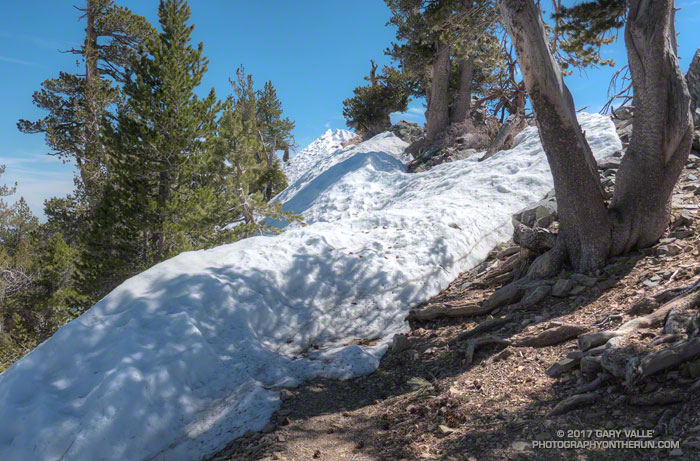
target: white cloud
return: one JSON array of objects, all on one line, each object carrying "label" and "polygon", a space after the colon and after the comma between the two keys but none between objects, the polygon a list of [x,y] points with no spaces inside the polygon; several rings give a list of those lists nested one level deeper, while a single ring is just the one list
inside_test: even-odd
[{"label": "white cloud", "polygon": [[29,66],[38,66],[37,62],[26,61],[6,56],[0,55],[0,61],[5,62],[22,65]]}]

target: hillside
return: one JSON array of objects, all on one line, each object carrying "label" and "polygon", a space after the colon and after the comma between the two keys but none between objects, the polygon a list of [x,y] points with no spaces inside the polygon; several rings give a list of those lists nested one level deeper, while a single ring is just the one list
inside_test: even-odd
[{"label": "hillside", "polygon": [[[316,377],[348,379],[375,371],[394,334],[407,331],[406,316],[411,308],[430,299],[450,284],[459,274],[481,262],[495,245],[510,238],[512,213],[544,196],[552,188],[551,177],[536,129],[528,128],[516,138],[516,146],[480,163],[474,157],[442,165],[424,173],[406,174],[405,142],[387,132],[358,145],[336,151],[336,145],[299,154],[298,164],[313,165],[277,197],[287,208],[303,215],[308,225],[291,229],[278,236],[252,238],[208,250],[184,253],[131,278],[81,316],[0,375],[0,459],[185,459],[207,456],[238,436],[261,429],[281,404],[280,391]],[[581,114],[580,119],[597,159],[608,156],[622,147],[611,121],[604,116]]]}]

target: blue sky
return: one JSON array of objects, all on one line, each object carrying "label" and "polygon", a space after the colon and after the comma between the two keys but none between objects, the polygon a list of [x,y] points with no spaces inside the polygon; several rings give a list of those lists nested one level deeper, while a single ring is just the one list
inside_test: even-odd
[{"label": "blue sky", "polygon": [[[284,0],[191,0],[192,21],[196,26],[193,36],[195,42],[203,41],[205,55],[210,59],[209,70],[203,82],[202,94],[213,86],[221,99],[229,93],[228,77],[234,75],[237,66],[243,64],[259,86],[270,79],[277,89],[286,115],[296,122],[295,136],[298,146],[302,148],[328,129],[345,128],[342,112],[342,100],[351,95],[353,88],[361,84],[369,69],[369,59],[374,58],[380,65],[390,63],[382,53],[394,36],[394,31],[385,25],[390,13],[382,0],[300,0],[292,2]],[[43,200],[55,195],[64,195],[73,189],[73,167],[47,154],[48,150],[41,135],[24,135],[15,128],[18,118],[37,119],[44,114],[32,105],[32,94],[44,79],[55,76],[59,70],[72,71],[76,69],[75,56],[58,52],[81,44],[85,23],[77,20],[78,12],[72,7],[81,0],[42,0],[37,2],[0,2],[0,13],[5,25],[0,32],[0,164],[7,164],[7,171],[0,180],[7,183],[20,182],[16,196],[23,195],[36,214],[41,214]],[[605,101],[608,83],[614,68],[589,69],[585,74],[574,73],[567,81],[578,107],[588,106],[590,111],[597,111]],[[677,0],[678,13],[676,26],[679,33],[679,54],[684,72],[700,40],[700,0]],[[116,0],[157,25],[157,0]],[[615,59],[619,67],[626,63],[626,53],[621,42],[605,48],[604,57]],[[421,101],[413,101],[407,114],[394,117],[424,122]]]}]

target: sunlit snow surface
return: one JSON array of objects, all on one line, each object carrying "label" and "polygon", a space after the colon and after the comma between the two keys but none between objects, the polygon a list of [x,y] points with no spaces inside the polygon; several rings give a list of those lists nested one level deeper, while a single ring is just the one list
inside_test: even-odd
[{"label": "sunlit snow surface", "polygon": [[[259,430],[279,406],[279,389],[316,376],[347,378],[374,371],[393,334],[407,329],[404,319],[409,309],[445,288],[460,272],[477,264],[495,244],[510,237],[510,214],[542,197],[553,185],[535,128],[528,128],[518,136],[516,147],[479,164],[476,157],[436,167],[425,173],[407,174],[403,165],[405,142],[386,132],[362,144],[334,152],[318,149],[295,161],[310,168],[295,174],[289,188],[278,197],[286,207],[304,215],[308,225],[291,229],[279,236],[252,238],[210,250],[184,253],[127,280],[78,319],[64,326],[50,339],[0,375],[0,460],[199,459],[249,430]],[[597,158],[606,157],[622,147],[611,122],[603,116],[582,114],[578,115]],[[384,338],[374,347],[342,346],[359,338]]]}]

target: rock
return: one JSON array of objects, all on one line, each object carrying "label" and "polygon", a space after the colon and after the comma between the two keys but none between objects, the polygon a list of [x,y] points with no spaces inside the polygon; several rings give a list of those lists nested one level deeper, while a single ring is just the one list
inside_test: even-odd
[{"label": "rock", "polygon": [[391,127],[390,131],[398,137],[409,144],[412,144],[417,141],[424,137],[424,129],[417,123],[405,120],[401,120]]},{"label": "rock", "polygon": [[658,246],[656,250],[657,254],[661,256],[674,256],[679,254],[682,252],[682,248],[676,244],[664,244]]},{"label": "rock", "polygon": [[571,280],[576,282],[587,287],[591,287],[595,286],[598,280],[596,277],[593,277],[583,274],[576,273],[571,276]]},{"label": "rock", "polygon": [[633,126],[630,122],[630,124],[625,126],[625,127],[618,130],[617,131],[618,135],[623,142],[629,142],[632,133],[633,127]]},{"label": "rock", "polygon": [[694,112],[693,113],[693,119],[694,125],[696,128],[700,127],[700,108],[696,108]]},{"label": "rock", "polygon": [[575,296],[579,295],[585,291],[586,291],[586,287],[582,285],[578,285],[574,287],[569,293],[570,296]]},{"label": "rock", "polygon": [[401,334],[397,334],[393,336],[392,347],[392,351],[395,353],[399,353],[403,351],[407,350],[411,348],[411,343],[405,335]]},{"label": "rock", "polygon": [[513,215],[513,219],[530,228],[537,227],[546,228],[557,218],[557,205],[555,197],[546,197],[546,198],[532,205],[521,210]]},{"label": "rock", "polygon": [[580,365],[581,372],[585,374],[591,375],[596,373],[602,369],[600,362],[601,360],[600,356],[585,356],[581,358]]},{"label": "rock", "polygon": [[261,432],[265,433],[269,433],[273,431],[275,428],[275,424],[271,422],[269,422],[265,424],[262,429]]},{"label": "rock", "polygon": [[290,390],[286,389],[282,389],[280,392],[280,400],[284,402],[285,401],[293,397],[294,395]]},{"label": "rock", "polygon": [[682,210],[681,214],[678,216],[673,224],[674,229],[679,227],[692,225],[693,221],[693,216],[689,210]]},{"label": "rock", "polygon": [[634,110],[634,106],[623,106],[613,110],[614,117],[618,120],[630,120],[633,118]]},{"label": "rock", "polygon": [[674,457],[678,457],[683,456],[683,450],[680,448],[675,448],[669,452],[669,456]]},{"label": "rock", "polygon": [[547,230],[539,227],[532,228],[516,222],[514,224],[514,231],[513,240],[522,247],[532,251],[536,254],[541,254],[553,247],[556,241],[556,236]]},{"label": "rock", "polygon": [[698,106],[698,100],[700,97],[700,48],[697,48],[686,75],[686,80],[691,98],[691,112],[695,113],[696,109]]},{"label": "rock", "polygon": [[564,297],[568,296],[571,291],[574,287],[575,283],[571,280],[565,279],[559,279],[557,281],[552,289],[552,295],[556,297]]},{"label": "rock", "polygon": [[547,375],[553,378],[557,377],[564,373],[573,369],[578,365],[579,361],[574,359],[569,359],[567,358],[553,364],[546,372]]},{"label": "rock", "polygon": [[600,160],[598,164],[598,170],[614,170],[618,169],[621,163],[621,159],[617,157],[610,156]]},{"label": "rock", "polygon": [[529,448],[529,443],[524,441],[514,441],[511,446],[513,450],[519,451],[523,451]]},{"label": "rock", "polygon": [[420,355],[418,351],[414,349],[408,349],[406,352],[406,354],[409,360],[413,361],[417,361],[420,357]]},{"label": "rock", "polygon": [[695,131],[693,140],[692,149],[694,149],[696,151],[700,152],[700,131]]}]

